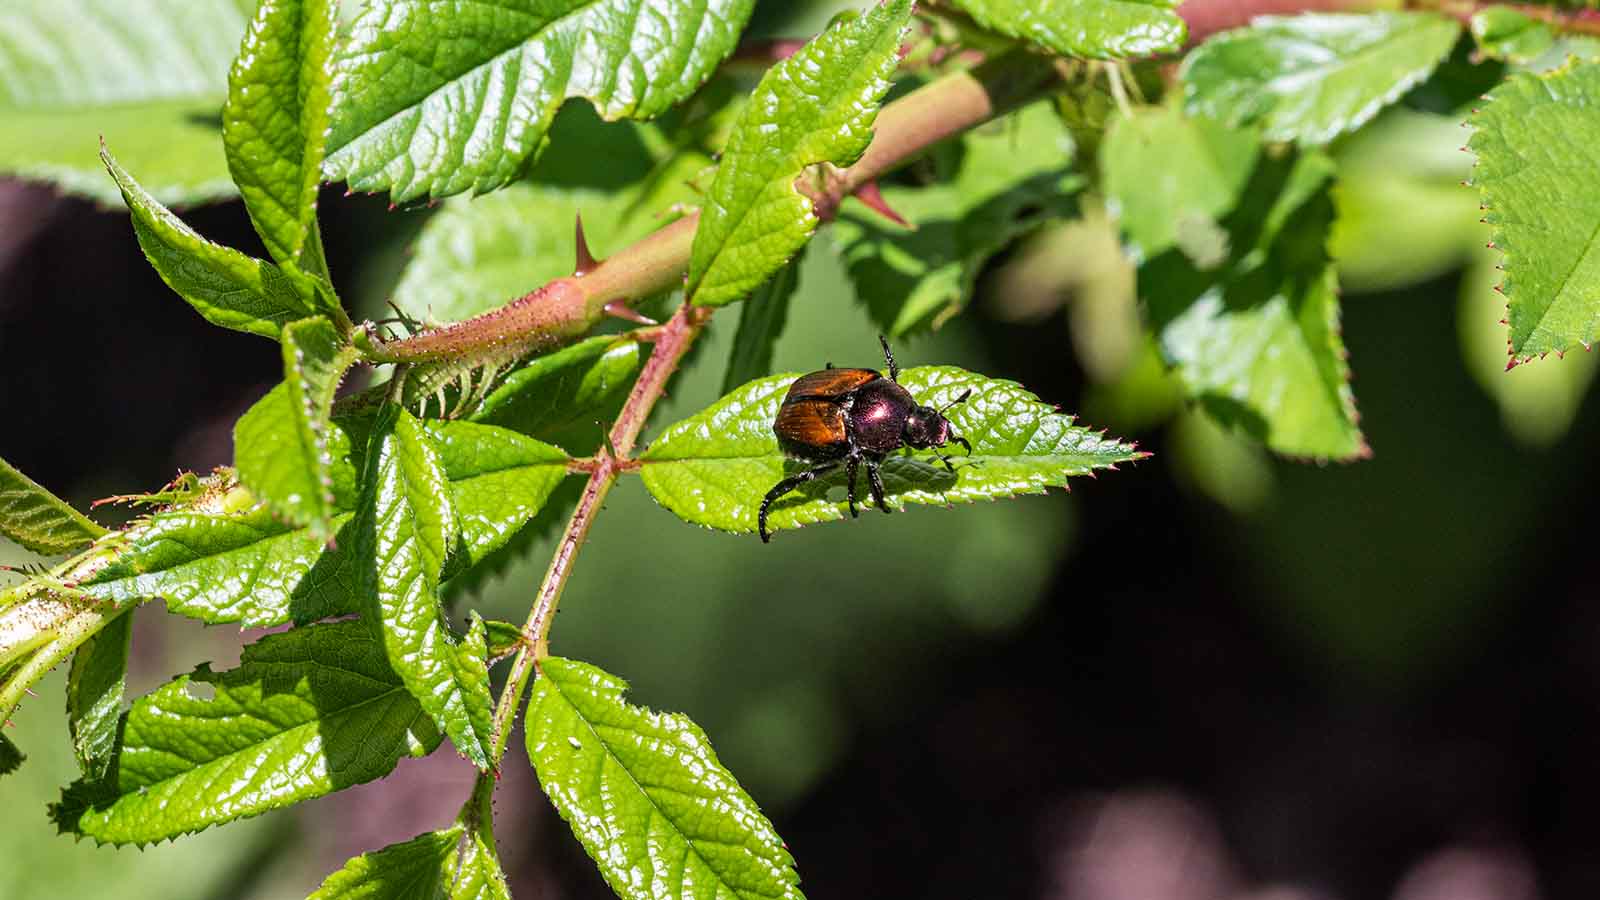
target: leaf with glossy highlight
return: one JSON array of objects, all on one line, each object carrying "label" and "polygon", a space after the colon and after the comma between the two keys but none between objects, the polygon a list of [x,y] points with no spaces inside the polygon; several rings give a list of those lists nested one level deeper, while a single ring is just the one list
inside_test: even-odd
[{"label": "leaf with glossy highlight", "polygon": [[414,696],[461,753],[482,770],[490,767],[492,702],[489,691],[484,627],[476,616],[466,638],[457,638],[445,620],[438,591],[446,557],[457,537],[458,527],[439,447],[432,436],[403,408],[387,404],[380,411],[369,442],[355,537],[364,619],[383,641],[390,661]]},{"label": "leaf with glossy highlight", "polygon": [[115,754],[125,689],[133,610],[129,609],[112,618],[74,653],[68,676],[66,693],[68,725],[76,758],[83,777],[91,782],[105,778]]},{"label": "leaf with glossy highlight", "polygon": [[417,900],[509,900],[510,895],[490,836],[458,824],[448,829],[422,834],[410,840],[350,859],[342,869],[330,875],[307,900],[397,900],[402,897]]},{"label": "leaf with glossy highlight", "polygon": [[1221,423],[1245,432],[1280,453],[1304,458],[1349,460],[1369,454],[1359,426],[1339,325],[1336,276],[1326,248],[1334,212],[1328,191],[1334,168],[1328,157],[1313,153],[1280,157],[1263,157],[1236,208],[1225,220],[1228,254],[1219,265],[1203,268],[1177,247],[1146,262],[1138,272],[1139,288],[1164,357],[1174,368],[1187,394]]},{"label": "leaf with glossy highlight", "polygon": [[325,171],[332,180],[347,180],[355,191],[389,190],[396,204],[419,197],[490,191],[515,179],[538,153],[557,109],[569,98],[587,98],[605,118],[651,118],[690,96],[735,47],[754,0],[708,0],[692,4],[666,0],[442,0],[378,0],[359,17],[340,59]]},{"label": "leaf with glossy highlight", "polygon": [[132,217],[134,229],[143,252],[165,283],[209,321],[220,326],[276,339],[284,325],[314,313],[284,273],[275,266],[204,239],[153,198],[123,169],[102,145],[101,159],[121,190]]},{"label": "leaf with glossy highlight", "polygon": [[205,665],[137,700],[125,716],[114,781],[78,781],[68,788],[50,813],[61,829],[113,844],[152,842],[280,808],[387,775],[402,758],[428,755],[440,741],[432,723],[386,661],[383,648],[362,622],[343,622],[300,628],[268,636],[245,648],[238,668],[218,674]]},{"label": "leaf with glossy highlight", "polygon": [[111,205],[118,202],[119,190],[105,178],[97,153],[101,138],[117,146],[125,163],[140,174],[151,194],[167,205],[195,204],[236,196],[219,139],[218,113],[226,94],[226,75],[256,0],[7,0],[0,8],[0,117],[6,123],[0,141],[0,176],[44,180],[65,191]]},{"label": "leaf with glossy highlight", "polygon": [[1508,300],[1509,350],[1513,363],[1594,344],[1600,334],[1600,197],[1587,188],[1600,161],[1600,120],[1594,113],[1600,102],[1600,63],[1575,63],[1543,75],[1517,73],[1493,91],[1470,123],[1476,129],[1467,146],[1478,157],[1471,181],[1479,190],[1493,246],[1502,253],[1505,276],[1500,289]]},{"label": "leaf with glossy highlight", "polygon": [[625,702],[626,683],[594,666],[554,657],[542,660],[524,721],[527,751],[545,791],[614,890],[621,898],[695,898],[748,900],[801,897],[793,861],[776,832],[747,793],[718,760],[704,732],[684,715],[653,712]]},{"label": "leaf with glossy highlight", "polygon": [[332,431],[331,410],[335,392],[346,371],[356,360],[356,349],[345,342],[329,320],[321,316],[293,322],[282,330],[285,379],[239,419],[234,430],[235,458],[239,479],[276,513],[293,524],[309,526],[314,536],[332,538],[337,507],[332,482],[332,461],[329,444]]},{"label": "leaf with glossy highlight", "polygon": [[916,226],[914,231],[886,220],[852,200],[846,202],[832,228],[832,238],[839,247],[858,298],[866,305],[875,324],[892,338],[938,326],[962,310],[973,294],[979,273],[994,254],[1051,219],[1076,214],[1075,194],[1084,180],[1071,172],[1074,147],[1065,127],[1046,103],[1037,103],[935,150],[929,157],[937,180],[921,188],[887,183],[880,188],[886,203]]},{"label": "leaf with glossy highlight", "polygon": [[84,548],[107,530],[0,458],[0,534],[33,552],[50,555],[67,553]]},{"label": "leaf with glossy highlight", "polygon": [[[971,442],[970,458],[958,445],[945,446],[955,470],[949,473],[931,451],[904,451],[891,455],[881,466],[886,502],[898,511],[911,504],[940,506],[1045,492],[1048,487],[1066,487],[1070,477],[1084,475],[1145,456],[1133,447],[1080,426],[1013,382],[991,379],[950,366],[909,368],[901,373],[900,382],[920,403],[941,407],[971,389],[970,399],[947,410],[953,432]],[[643,482],[657,501],[687,522],[733,532],[754,532],[762,496],[785,476],[810,466],[784,458],[772,429],[778,406],[797,374],[770,376],[745,385],[701,412],[666,429],[641,456]],[[847,514],[842,467],[778,499],[770,509],[769,524],[773,531],[844,518]],[[863,471],[858,496],[869,497]]]},{"label": "leaf with glossy highlight", "polygon": [[871,127],[898,60],[898,50],[909,16],[910,0],[887,0],[862,14],[842,19],[767,72],[735,122],[714,180],[706,196],[691,251],[686,296],[699,305],[723,305],[743,298],[773,275],[809,240],[818,222],[811,199],[795,186],[809,167],[825,163],[846,167],[861,156],[871,139]]},{"label": "leaf with glossy highlight", "polygon": [[[332,481],[340,512],[330,521],[338,536],[332,548],[306,528],[289,525],[258,504],[248,490],[235,485],[219,485],[200,504],[156,513],[125,531],[117,558],[80,586],[89,595],[119,603],[162,597],[171,611],[212,623],[237,622],[255,628],[352,614],[362,610],[353,545],[357,531],[350,521],[357,502],[355,465],[349,446],[353,436],[363,441],[368,430],[346,421],[332,433]],[[511,540],[538,513],[567,473],[568,456],[557,448],[504,429],[463,422],[436,422],[429,425],[443,460],[460,534],[448,567],[451,576],[465,572]]]},{"label": "leaf with glossy highlight", "polygon": [[1251,26],[1215,35],[1187,56],[1180,71],[1187,112],[1218,119],[1231,126],[1259,125],[1268,140],[1320,145],[1357,128],[1429,76],[1451,50],[1461,30],[1458,24],[1444,16],[1422,12],[1380,12],[1363,14],[1305,14],[1289,17],[1258,16]]},{"label": "leaf with glossy highlight", "polygon": [[953,5],[969,14],[980,25],[1005,35],[1030,42],[1060,54],[1097,59],[1119,59],[1177,52],[1187,38],[1187,25],[1175,10],[1178,0],[953,0]]},{"label": "leaf with glossy highlight", "polygon": [[229,75],[229,93],[223,112],[223,139],[231,175],[239,188],[253,223],[273,258],[284,268],[325,275],[316,211],[330,98],[329,62],[337,20],[338,0],[261,0]]}]

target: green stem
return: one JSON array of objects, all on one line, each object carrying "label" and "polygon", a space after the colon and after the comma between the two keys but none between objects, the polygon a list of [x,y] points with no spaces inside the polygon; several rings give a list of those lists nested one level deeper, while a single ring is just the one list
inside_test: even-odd
[{"label": "green stem", "polygon": [[[699,213],[690,213],[621,250],[586,273],[559,278],[506,305],[476,317],[402,339],[383,342],[368,340],[359,341],[367,361],[387,363],[466,359],[478,355],[533,352],[551,349],[588,333],[613,301],[634,302],[680,284],[687,270]],[[882,108],[875,123],[874,138],[862,159],[832,179],[814,198],[818,219],[830,221],[845,197],[913,159],[934,144],[986,122],[1043,95],[1060,77],[1049,59],[1015,50],[966,71],[952,73]]]}]

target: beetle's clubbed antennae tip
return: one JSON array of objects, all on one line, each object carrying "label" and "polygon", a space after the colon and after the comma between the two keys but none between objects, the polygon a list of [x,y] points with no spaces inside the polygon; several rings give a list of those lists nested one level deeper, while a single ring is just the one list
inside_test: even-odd
[{"label": "beetle's clubbed antennae tip", "polygon": [[577,277],[581,277],[596,268],[599,262],[592,254],[588,245],[580,214],[575,217],[575,252],[576,260],[573,275]]},{"label": "beetle's clubbed antennae tip", "polygon": [[629,306],[624,300],[618,299],[606,303],[602,309],[608,315],[638,324],[650,326],[659,325],[658,321],[646,316]]}]

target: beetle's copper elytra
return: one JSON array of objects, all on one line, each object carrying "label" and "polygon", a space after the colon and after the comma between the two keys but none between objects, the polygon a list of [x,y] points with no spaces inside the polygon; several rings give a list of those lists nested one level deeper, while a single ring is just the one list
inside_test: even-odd
[{"label": "beetle's copper elytra", "polygon": [[[783,479],[766,494],[758,512],[758,530],[763,542],[771,541],[766,519],[770,505],[785,493],[843,465],[847,475],[847,497],[852,518],[859,515],[856,487],[858,467],[865,463],[872,499],[885,513],[889,512],[879,469],[886,455],[904,446],[930,450],[955,442],[971,452],[970,443],[953,433],[943,411],[971,396],[970,388],[942,409],[921,405],[898,382],[899,370],[885,338],[880,336],[889,376],[872,369],[831,367],[802,376],[793,383],[780,406],[772,428],[784,453],[818,465]],[[955,471],[947,456],[937,454],[948,470]]]}]

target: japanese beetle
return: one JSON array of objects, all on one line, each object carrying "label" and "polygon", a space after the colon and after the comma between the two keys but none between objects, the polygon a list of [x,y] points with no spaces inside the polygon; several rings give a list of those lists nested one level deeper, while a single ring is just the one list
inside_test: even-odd
[{"label": "japanese beetle", "polygon": [[[971,455],[970,443],[953,433],[943,411],[969,398],[970,389],[940,409],[920,404],[898,382],[899,370],[885,338],[879,335],[889,376],[873,369],[832,367],[801,376],[792,384],[780,406],[772,428],[783,452],[790,457],[817,464],[780,481],[765,496],[758,511],[758,531],[763,542],[771,541],[766,519],[770,505],[782,495],[841,466],[845,467],[850,516],[859,517],[856,488],[858,467],[865,464],[871,496],[882,512],[889,513],[879,468],[886,455],[904,446],[916,449],[936,449],[951,443],[960,444]],[[947,455],[935,453],[950,472],[955,471]]]}]

